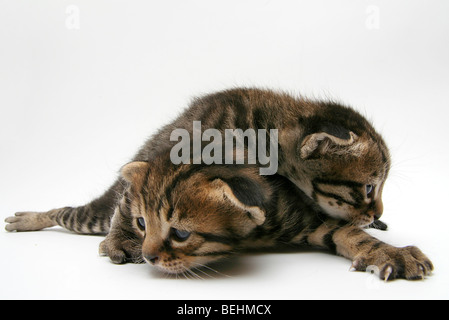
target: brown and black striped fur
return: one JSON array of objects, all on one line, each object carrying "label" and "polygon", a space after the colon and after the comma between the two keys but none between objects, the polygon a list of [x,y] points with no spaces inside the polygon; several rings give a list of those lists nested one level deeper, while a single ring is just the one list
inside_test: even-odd
[{"label": "brown and black striped fur", "polygon": [[[176,142],[170,141],[170,133],[177,128],[184,128],[192,134],[192,121],[201,121],[203,133],[207,128],[223,129],[277,129],[279,133],[279,150],[278,173],[288,178],[306,194],[321,206],[323,210],[333,217],[350,221],[360,225],[368,225],[381,216],[383,208],[381,195],[384,183],[387,177],[390,166],[390,157],[388,149],[382,138],[365,118],[351,108],[332,101],[314,101],[268,90],[239,88],[220,92],[195,99],[186,111],[173,122],[160,130],[156,135],[149,139],[134,158],[134,160],[149,161],[170,149]],[[365,190],[366,185],[373,185],[373,191],[368,198],[354,196]]]},{"label": "brown and black striped fur", "polygon": [[[82,207],[55,209],[43,214],[23,212],[7,219],[7,231],[37,230],[58,225],[79,233],[93,233],[108,234],[100,250],[118,264],[127,261],[141,262],[145,259],[169,272],[180,272],[196,264],[203,264],[244,247],[272,246],[280,243],[317,245],[328,248],[353,260],[355,267],[360,269],[369,264],[381,266],[384,278],[400,277],[413,278],[423,276],[432,269],[431,262],[416,249],[400,249],[389,246],[369,237],[361,228],[374,224],[384,227],[378,220],[383,210],[381,194],[390,166],[390,157],[384,141],[367,120],[351,108],[329,101],[313,101],[267,90],[239,88],[208,95],[194,100],[185,112],[147,141],[130,163],[123,168],[122,173],[113,186],[101,197]],[[239,165],[232,166],[218,165],[172,165],[167,154],[175,142],[169,140],[173,129],[183,128],[192,133],[192,121],[201,121],[202,129],[279,129],[279,175],[263,177],[257,174],[258,163],[254,167]],[[190,232],[186,241],[176,241],[178,231]]]},{"label": "brown and black striped fur", "polygon": [[[107,225],[102,232],[110,232],[100,246],[100,253],[109,256],[113,262],[118,263],[147,261],[167,273],[182,273],[247,249],[260,248],[275,248],[283,245],[320,247],[351,259],[355,270],[364,270],[369,266],[377,266],[382,279],[404,278],[411,279],[421,279],[433,269],[431,261],[416,247],[397,248],[382,242],[366,233],[362,228],[345,221],[329,217],[306,195],[288,180],[280,175],[260,176],[256,167],[236,166],[173,165],[162,157],[150,162],[132,162],[122,169],[124,191],[115,209],[111,226]],[[76,209],[64,208],[46,213],[26,213],[17,215],[15,223],[30,223],[41,228],[59,224],[65,227],[64,216],[69,216],[72,221],[69,228],[73,230],[87,230],[80,226],[75,214]],[[191,233],[187,239],[178,239],[174,230],[182,230]],[[110,219],[96,220],[93,228],[99,228]],[[145,225],[139,223],[139,218],[144,218]],[[78,212],[88,213],[91,207]],[[84,223],[92,221],[89,217]]]},{"label": "brown and black striped fur", "polygon": [[[323,248],[351,259],[354,270],[364,270],[369,266],[376,266],[382,279],[406,278],[411,279],[421,279],[433,269],[431,261],[416,247],[397,248],[382,242],[366,233],[362,228],[346,221],[329,217],[306,195],[287,179],[279,175],[269,176],[260,176],[254,167],[236,166],[172,165],[162,157],[152,162],[132,162],[121,170],[129,185],[114,218],[111,231],[101,246],[100,251],[118,263],[144,260],[169,273],[181,273],[247,249],[274,248],[281,246],[311,246]],[[176,235],[176,229],[190,233],[186,239],[179,239]],[[142,217],[145,221],[144,226],[138,222]],[[131,239],[132,229],[135,233]]]}]

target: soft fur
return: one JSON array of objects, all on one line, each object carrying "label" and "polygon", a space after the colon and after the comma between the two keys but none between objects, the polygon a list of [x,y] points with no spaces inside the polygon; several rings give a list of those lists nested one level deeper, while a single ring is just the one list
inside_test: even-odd
[{"label": "soft fur", "polygon": [[[389,152],[384,141],[367,120],[351,108],[329,101],[313,101],[267,90],[239,88],[208,95],[194,100],[188,109],[173,122],[163,128],[145,143],[130,163],[123,167],[120,176],[104,195],[88,204],[77,208],[66,207],[43,213],[25,212],[6,219],[8,231],[37,230],[55,225],[59,225],[79,233],[103,233],[108,235],[99,250],[117,263],[146,261],[169,273],[184,272],[190,268],[202,265],[249,247],[272,247],[280,244],[320,246],[353,260],[354,269],[363,270],[369,265],[377,266],[383,279],[401,278],[413,279],[422,278],[433,269],[431,262],[415,247],[395,248],[369,236],[363,229],[369,225],[385,229],[385,225],[378,220],[383,213],[382,192],[390,166]],[[170,161],[169,153],[175,142],[170,141],[170,133],[177,128],[184,128],[192,135],[192,121],[201,121],[202,129],[279,129],[279,173],[272,176],[259,176],[258,169],[263,165],[225,165],[185,164],[175,165]]]}]

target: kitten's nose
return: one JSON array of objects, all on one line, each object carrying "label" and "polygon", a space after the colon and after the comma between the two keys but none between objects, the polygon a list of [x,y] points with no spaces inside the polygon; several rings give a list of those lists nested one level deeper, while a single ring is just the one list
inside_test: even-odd
[{"label": "kitten's nose", "polygon": [[383,211],[383,204],[381,200],[375,202],[374,211],[374,218],[375,220],[379,220],[382,215]]},{"label": "kitten's nose", "polygon": [[158,260],[159,258],[159,256],[155,254],[148,254],[144,256],[146,260],[150,262],[150,263],[154,265]]}]

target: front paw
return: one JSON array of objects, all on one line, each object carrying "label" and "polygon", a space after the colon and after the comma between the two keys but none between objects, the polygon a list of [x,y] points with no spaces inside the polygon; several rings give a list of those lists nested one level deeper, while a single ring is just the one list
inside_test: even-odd
[{"label": "front paw", "polygon": [[361,254],[355,257],[352,266],[353,269],[360,271],[372,270],[377,271],[380,278],[385,281],[400,278],[411,280],[421,280],[434,269],[432,262],[415,246],[409,246],[402,248],[398,248],[386,245],[378,248],[367,254]]},{"label": "front paw", "polygon": [[125,239],[114,236],[110,234],[100,243],[99,250],[99,254],[103,256],[109,256],[112,262],[116,264],[121,264],[129,262],[134,263],[143,263],[144,261],[142,257],[141,250],[141,245],[138,239]]}]

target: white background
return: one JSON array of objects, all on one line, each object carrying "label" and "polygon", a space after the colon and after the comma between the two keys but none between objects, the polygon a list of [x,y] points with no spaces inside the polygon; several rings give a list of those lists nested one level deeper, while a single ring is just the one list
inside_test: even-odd
[{"label": "white background", "polygon": [[0,230],[0,299],[35,298],[250,299],[356,298],[406,299],[449,298],[448,128],[449,54],[449,1],[393,1],[389,0],[317,1],[221,1],[39,0],[0,0],[0,221],[17,211],[31,210],[40,211],[68,205],[81,205],[102,193],[115,179],[118,169],[131,158],[146,137],[178,114],[193,96],[235,86],[245,85],[278,88],[311,96],[336,98],[362,111],[382,133],[391,149],[394,164],[384,192],[384,220],[390,227],[388,232],[372,232],[381,239],[398,246],[417,245],[434,261],[435,273],[423,281],[408,282],[403,279],[383,284],[368,273],[348,272],[350,261],[321,252],[253,254],[234,259],[214,268],[223,274],[197,272],[203,279],[176,279],[159,274],[148,265],[114,265],[96,253],[101,237],[76,235],[57,228],[32,233],[9,233]]}]

